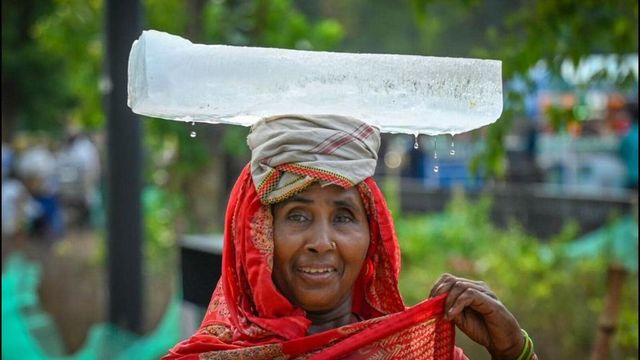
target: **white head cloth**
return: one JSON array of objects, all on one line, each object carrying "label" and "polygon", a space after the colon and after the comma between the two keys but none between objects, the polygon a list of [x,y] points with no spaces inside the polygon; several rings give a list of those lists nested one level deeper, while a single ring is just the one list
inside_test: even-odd
[{"label": "white head cloth", "polygon": [[259,196],[264,204],[272,204],[283,200],[303,190],[311,184],[317,181],[327,184],[336,184],[346,188],[350,188],[374,174],[377,161],[377,154],[380,144],[380,135],[378,129],[354,118],[334,115],[281,115],[262,119],[253,125],[247,141],[252,152],[251,165],[251,173]]}]

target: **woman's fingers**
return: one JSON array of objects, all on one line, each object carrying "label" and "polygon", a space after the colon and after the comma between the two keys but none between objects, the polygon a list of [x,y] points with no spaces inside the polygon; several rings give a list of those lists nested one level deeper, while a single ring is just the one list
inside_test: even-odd
[{"label": "woman's fingers", "polygon": [[435,282],[432,288],[430,293],[430,297],[434,297],[443,293],[446,293],[453,284],[457,278],[450,274],[444,273],[446,274],[441,275],[439,279]]},{"label": "woman's fingers", "polygon": [[445,317],[450,320],[454,319],[460,315],[466,307],[470,307],[475,311],[482,315],[492,312],[496,308],[495,299],[487,295],[487,294],[472,287],[466,287],[460,286],[455,288],[450,292],[445,305]]},{"label": "woman's fingers", "polygon": [[472,288],[485,294],[493,299],[497,299],[496,295],[494,294],[484,282],[478,281],[474,281],[462,278],[459,278],[449,274],[444,274],[433,286],[429,297],[434,297],[444,293],[450,292],[448,297],[452,297],[451,291],[458,293],[463,291],[467,288]]},{"label": "woman's fingers", "polygon": [[494,355],[498,358],[509,357],[521,350],[523,342],[518,322],[485,283],[461,278],[445,273],[434,285],[429,296],[437,296],[444,293],[448,293],[444,307],[446,319],[454,322],[465,334],[478,343],[483,345]]}]

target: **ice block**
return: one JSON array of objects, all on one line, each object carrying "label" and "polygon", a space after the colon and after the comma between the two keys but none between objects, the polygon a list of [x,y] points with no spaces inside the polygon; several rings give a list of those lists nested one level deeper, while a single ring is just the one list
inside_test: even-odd
[{"label": "ice block", "polygon": [[249,126],[262,117],[283,114],[335,114],[355,117],[378,127],[384,132],[437,135],[462,133],[494,122],[502,112],[502,92],[501,61],[493,60],[385,54],[348,53],[290,50],[286,49],[195,44],[178,36],[148,29],[133,43],[129,58],[128,79],[128,104],[135,113],[148,116],[173,120],[236,124]]}]

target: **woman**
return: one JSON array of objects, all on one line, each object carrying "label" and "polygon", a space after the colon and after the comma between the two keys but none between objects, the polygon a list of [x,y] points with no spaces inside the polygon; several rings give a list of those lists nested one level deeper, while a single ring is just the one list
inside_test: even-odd
[{"label": "woman", "polygon": [[454,324],[472,339],[486,347],[494,359],[535,359],[531,341],[520,328],[516,320],[484,284],[444,274],[431,289],[430,299],[410,308],[405,307],[398,289],[400,262],[399,248],[391,217],[381,192],[372,177],[376,166],[380,137],[377,130],[356,119],[336,116],[299,116],[289,115],[264,119],[254,125],[248,139],[252,154],[251,162],[242,172],[231,194],[226,214],[222,274],[200,328],[194,336],[176,345],[164,359],[466,359],[462,351],[454,346]]}]

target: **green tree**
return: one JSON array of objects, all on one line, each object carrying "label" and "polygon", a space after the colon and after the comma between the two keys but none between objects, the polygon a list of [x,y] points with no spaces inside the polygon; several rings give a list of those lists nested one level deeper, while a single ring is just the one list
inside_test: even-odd
[{"label": "green tree", "polygon": [[34,40],[34,25],[55,9],[56,3],[48,0],[29,0],[25,1],[2,1],[2,140],[9,142],[16,130],[36,130],[41,129],[53,131],[64,121],[65,111],[73,100],[69,96],[69,84],[65,81],[67,73],[64,57],[39,46]]},{"label": "green tree", "polygon": [[[622,55],[638,53],[638,2],[631,0],[584,1],[570,0],[510,1],[488,0],[459,0],[455,1],[433,0],[402,0],[396,1],[374,0],[327,0],[319,3],[299,0],[298,5],[310,16],[328,16],[338,19],[345,29],[345,37],[339,50],[354,52],[405,53],[435,56],[470,57],[500,59],[503,65],[503,79],[507,81],[518,78],[533,86],[528,71],[541,60],[546,62],[553,75],[559,76],[562,62],[567,58],[576,62],[591,54],[605,54]],[[500,120],[484,129],[485,150],[473,161],[473,167],[496,179],[503,179],[505,159],[504,138],[511,129],[515,120],[523,116],[524,110],[522,92],[505,92],[505,108]],[[638,86],[631,76],[616,78],[610,86],[624,89],[630,85]],[[558,118],[558,126],[565,126],[571,119],[571,111]]]},{"label": "green tree", "polygon": [[[540,61],[544,61],[553,75],[560,78],[562,62],[569,58],[576,65],[587,56],[594,54],[628,55],[638,53],[638,2],[633,0],[585,1],[562,1],[548,0],[511,2],[506,13],[501,8],[504,2],[495,1],[459,0],[453,5],[447,1],[447,6],[462,6],[466,14],[458,20],[447,23],[447,32],[455,33],[464,22],[481,15],[493,20],[484,22],[484,26],[473,28],[477,32],[486,35],[481,45],[469,46],[469,56],[500,59],[503,63],[503,79],[508,80],[521,78],[533,87],[528,71]],[[505,95],[505,110],[499,121],[487,128],[486,149],[474,162],[474,168],[484,167],[490,176],[500,180],[504,175],[504,138],[516,118],[523,115],[523,94],[515,91],[508,91]],[[419,25],[437,21],[438,10],[444,3],[438,0],[413,0]],[[611,85],[617,88],[627,88],[635,82],[631,74],[625,77],[614,77]],[[565,126],[572,117],[566,116],[559,119],[559,126]],[[491,8],[495,11],[494,15],[486,14]],[[425,32],[434,31],[425,26]]]},{"label": "green tree", "polygon": [[[106,86],[102,81],[104,50],[103,42],[104,38],[103,29],[103,5],[101,0],[54,0],[54,7],[48,15],[38,20],[31,29],[36,47],[62,60],[61,68],[65,77],[58,84],[66,87],[67,94],[72,100],[62,112],[67,117],[62,120],[72,122],[90,129],[97,129],[104,125],[105,117],[103,111],[102,94],[101,87]],[[56,68],[50,68],[49,71],[56,72]]]},{"label": "green tree", "polygon": [[[105,62],[103,0],[28,0],[21,2],[3,2],[2,109],[3,139],[11,140],[14,128],[36,131],[45,131],[55,136],[61,135],[66,123],[73,122],[87,129],[99,131],[104,128],[105,119],[102,101],[104,87],[109,85],[101,81]],[[170,207],[177,218],[174,223],[185,224],[179,231],[209,231],[221,225],[226,181],[222,173],[234,163],[229,154],[245,162],[248,156],[245,141],[246,129],[219,125],[203,125],[189,126],[182,123],[147,118],[144,122],[147,180],[174,196],[187,196],[187,202],[171,200],[173,204],[183,204]],[[333,49],[342,39],[342,28],[336,21],[321,19],[311,22],[288,0],[144,0],[144,27],[168,32],[188,38],[194,42],[325,50]],[[203,209],[199,223],[193,212],[187,216],[184,209]],[[198,134],[194,139],[188,135],[193,129]],[[213,183],[217,187],[204,192]]]},{"label": "green tree", "polygon": [[[164,2],[149,0],[149,27],[184,36],[195,42],[218,44],[324,50],[330,50],[338,44],[342,36],[342,28],[337,22],[325,19],[311,22],[297,10],[290,0],[210,1],[191,0],[187,2]],[[240,168],[248,159],[248,150],[246,144],[247,129],[220,125],[190,126],[180,123],[154,120],[147,122],[147,129],[154,142],[161,147],[163,143],[174,147],[176,160],[166,165],[166,171],[172,175],[166,186],[187,195],[187,207],[192,211],[188,220],[191,224],[185,231],[208,231],[221,228],[225,203],[224,198],[235,174],[227,170]],[[175,16],[190,20],[183,22],[170,20]],[[189,137],[192,131],[198,133],[195,138]]]}]

